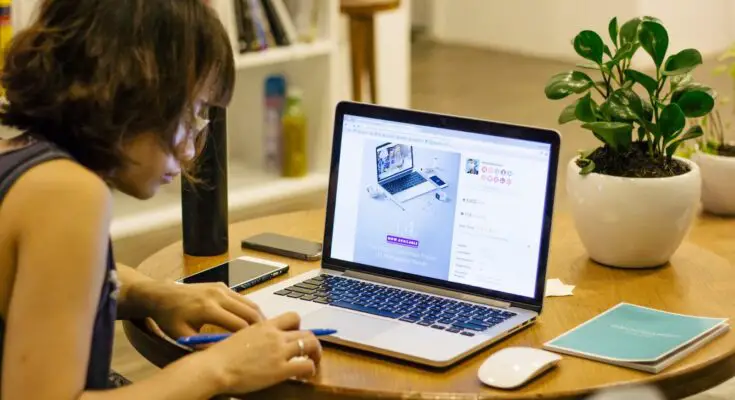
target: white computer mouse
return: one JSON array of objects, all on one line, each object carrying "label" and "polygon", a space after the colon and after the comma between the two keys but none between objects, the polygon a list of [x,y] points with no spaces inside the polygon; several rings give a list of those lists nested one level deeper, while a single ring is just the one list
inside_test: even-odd
[{"label": "white computer mouse", "polygon": [[512,389],[517,388],[546,371],[555,366],[562,358],[562,357],[554,353],[539,349],[527,347],[509,347],[500,350],[492,354],[481,366],[478,371],[478,377],[480,381],[489,386],[502,389]]}]

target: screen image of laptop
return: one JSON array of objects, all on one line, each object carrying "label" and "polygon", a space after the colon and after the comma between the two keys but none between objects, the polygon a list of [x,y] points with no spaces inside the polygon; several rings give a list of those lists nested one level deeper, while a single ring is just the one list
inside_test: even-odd
[{"label": "screen image of laptop", "polygon": [[435,190],[438,185],[428,179],[421,173],[414,168],[414,153],[413,146],[396,143],[386,143],[376,147],[375,151],[376,159],[377,177],[378,183],[393,200],[401,203],[412,199]]},{"label": "screen image of laptop", "polygon": [[[302,315],[302,328],[333,328],[340,332],[322,340],[435,367],[446,367],[531,324],[539,317],[542,307],[560,139],[558,133],[552,130],[355,103],[343,102],[337,107],[321,269],[316,269],[252,293],[248,296],[258,303],[268,317],[292,310]],[[431,190],[398,206],[390,196],[375,196],[365,188],[383,184],[390,178],[419,173]]]}]

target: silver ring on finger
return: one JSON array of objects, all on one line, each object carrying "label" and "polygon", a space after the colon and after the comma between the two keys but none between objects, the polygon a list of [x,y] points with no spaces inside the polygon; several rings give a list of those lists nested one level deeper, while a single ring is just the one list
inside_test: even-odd
[{"label": "silver ring on finger", "polygon": [[297,344],[299,348],[299,357],[304,357],[305,355],[305,345],[303,340],[302,339],[298,339],[297,342]]}]

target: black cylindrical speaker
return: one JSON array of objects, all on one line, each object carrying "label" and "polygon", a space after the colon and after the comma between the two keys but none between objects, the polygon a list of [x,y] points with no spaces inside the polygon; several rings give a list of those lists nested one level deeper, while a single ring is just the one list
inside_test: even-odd
[{"label": "black cylindrical speaker", "polygon": [[183,248],[185,254],[193,256],[212,256],[224,254],[228,251],[228,196],[227,173],[227,145],[226,112],[224,108],[212,107],[209,111],[209,130],[203,150],[198,159],[195,177],[199,182],[193,182],[185,178],[182,179],[182,206]]}]

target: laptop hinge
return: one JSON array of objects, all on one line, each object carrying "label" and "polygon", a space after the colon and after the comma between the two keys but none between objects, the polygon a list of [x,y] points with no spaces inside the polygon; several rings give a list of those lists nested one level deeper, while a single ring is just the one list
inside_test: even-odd
[{"label": "laptop hinge", "polygon": [[406,289],[419,291],[466,301],[483,304],[499,308],[511,308],[511,303],[503,301],[455,291],[435,287],[381,276],[350,270],[345,270],[343,276],[399,287]]}]

